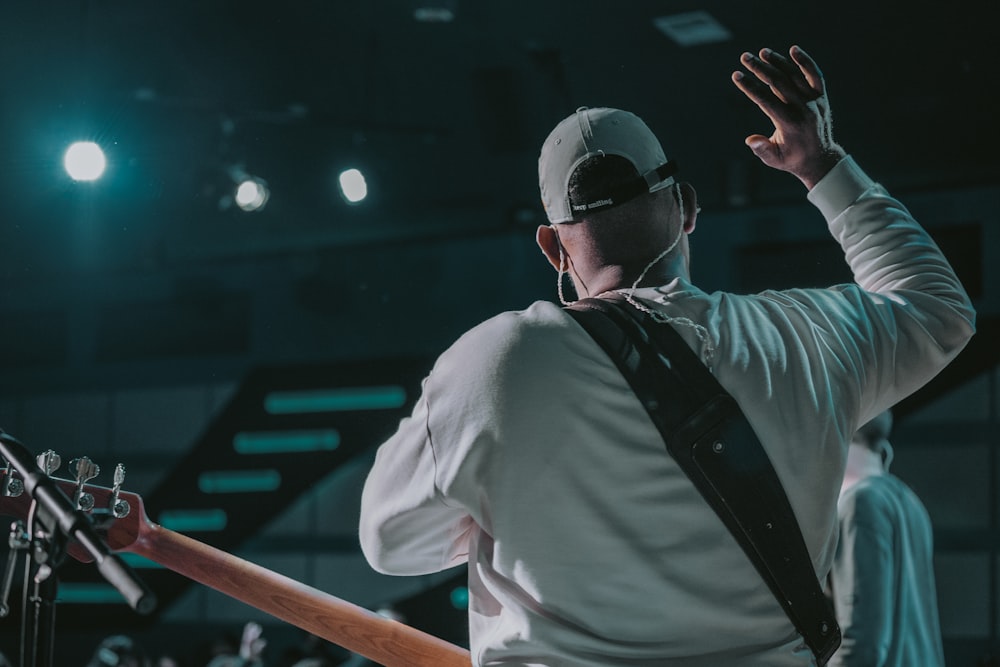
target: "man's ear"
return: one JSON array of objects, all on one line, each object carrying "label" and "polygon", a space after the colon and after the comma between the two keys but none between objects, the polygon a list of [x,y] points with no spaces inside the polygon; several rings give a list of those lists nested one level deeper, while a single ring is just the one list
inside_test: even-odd
[{"label": "man's ear", "polygon": [[689,235],[695,230],[697,217],[699,210],[697,194],[693,186],[687,182],[683,182],[679,185],[684,204],[684,212],[683,231]]},{"label": "man's ear", "polygon": [[536,242],[552,266],[559,271],[564,260],[560,252],[560,243],[558,234],[554,227],[550,225],[540,225],[536,232]]}]

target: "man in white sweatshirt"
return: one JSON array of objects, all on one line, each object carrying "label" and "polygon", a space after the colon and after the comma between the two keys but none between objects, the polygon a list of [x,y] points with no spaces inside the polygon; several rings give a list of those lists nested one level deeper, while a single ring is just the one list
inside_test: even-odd
[{"label": "man in white sweatshirt", "polygon": [[[522,311],[502,313],[471,329],[439,357],[411,414],[379,451],[363,491],[360,532],[362,550],[376,571],[417,576],[468,564],[470,646],[473,664],[541,666],[802,666],[815,662],[811,652],[737,543],[665,450],[663,439],[616,366],[591,337],[556,304],[542,300]],[[902,204],[869,178],[832,137],[829,105],[822,73],[805,51],[793,46],[787,56],[768,49],[744,54],[732,81],[774,123],[773,135],[749,135],[747,145],[765,164],[798,177],[844,252],[855,282],[822,289],[797,289],[749,295],[703,292],[690,281],[688,236],[695,228],[699,202],[691,184],[678,182],[657,138],[636,115],[616,109],[580,109],[558,124],[543,145],[538,168],[542,198],[551,225],[538,228],[537,243],[560,276],[567,272],[580,298],[616,293],[678,332],[745,412],[784,486],[820,580],[829,573],[837,544],[837,501],[851,437],[860,425],[925,384],[960,352],[974,332],[974,309],[946,258]]]}]

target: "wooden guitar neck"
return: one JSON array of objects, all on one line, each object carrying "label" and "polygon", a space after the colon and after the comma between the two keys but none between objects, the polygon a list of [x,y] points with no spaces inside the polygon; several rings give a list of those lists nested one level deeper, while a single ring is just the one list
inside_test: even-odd
[{"label": "wooden guitar neck", "polygon": [[438,638],[335,597],[245,560],[153,523],[148,523],[140,532],[138,539],[125,549],[158,563],[182,575],[309,632],[388,667],[471,667],[471,658],[467,650]]}]

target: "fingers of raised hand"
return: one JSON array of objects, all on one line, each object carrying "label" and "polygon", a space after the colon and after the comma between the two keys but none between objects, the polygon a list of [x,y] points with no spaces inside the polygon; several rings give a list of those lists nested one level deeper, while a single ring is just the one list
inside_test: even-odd
[{"label": "fingers of raised hand", "polygon": [[826,94],[825,85],[822,73],[815,61],[799,46],[793,45],[789,52],[792,59],[798,67],[808,86],[813,92],[815,96],[822,96]]},{"label": "fingers of raised hand", "polygon": [[[783,92],[781,84],[783,76],[779,69],[774,65],[755,55],[749,52],[744,52],[740,57],[741,64],[749,70],[759,82],[765,84],[778,99],[786,104],[790,102],[788,98]],[[761,51],[762,55],[766,50]]]},{"label": "fingers of raised hand", "polygon": [[735,71],[732,76],[732,80],[740,90],[764,112],[773,122],[777,123],[780,117],[784,116],[783,109],[785,105],[775,95],[768,83],[759,77],[749,76],[741,71]]},{"label": "fingers of raised hand", "polygon": [[762,81],[767,84],[778,98],[786,104],[801,104],[812,100],[822,94],[811,86],[799,66],[788,58],[770,49],[762,49],[757,57],[748,53],[744,53],[741,58],[741,62]]}]

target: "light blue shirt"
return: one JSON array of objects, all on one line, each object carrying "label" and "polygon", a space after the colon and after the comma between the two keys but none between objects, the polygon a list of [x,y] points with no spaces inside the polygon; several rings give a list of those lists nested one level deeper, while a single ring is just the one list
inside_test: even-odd
[{"label": "light blue shirt", "polygon": [[830,662],[830,666],[899,667],[936,667],[944,665],[933,565],[933,541],[931,521],[921,501],[908,486],[895,476],[887,473],[867,477],[846,489],[839,502],[840,538],[831,578],[836,611],[844,635],[841,648]]}]

